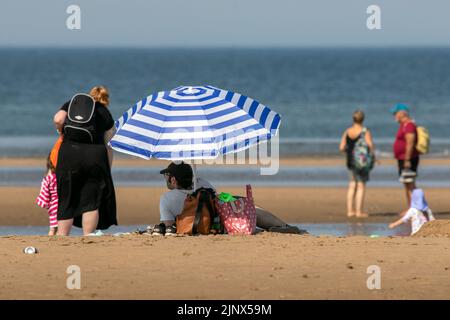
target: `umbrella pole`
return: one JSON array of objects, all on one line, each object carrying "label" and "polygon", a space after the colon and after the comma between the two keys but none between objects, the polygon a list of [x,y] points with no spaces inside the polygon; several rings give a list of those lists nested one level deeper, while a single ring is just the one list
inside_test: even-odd
[{"label": "umbrella pole", "polygon": [[192,165],[193,173],[193,190],[194,192],[197,188],[198,181],[197,180],[197,173],[195,161],[194,161]]}]

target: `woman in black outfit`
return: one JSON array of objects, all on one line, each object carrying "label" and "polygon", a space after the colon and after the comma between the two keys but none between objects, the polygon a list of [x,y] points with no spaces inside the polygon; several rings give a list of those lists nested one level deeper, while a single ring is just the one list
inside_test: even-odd
[{"label": "woman in black outfit", "polygon": [[[89,235],[97,229],[106,229],[113,225],[117,225],[115,192],[111,174],[112,156],[112,150],[107,144],[114,134],[114,121],[107,107],[109,100],[108,90],[104,87],[95,87],[89,92],[95,101],[95,127],[96,135],[94,143],[90,144],[75,142],[65,138],[59,151],[56,173],[59,202],[58,207],[58,235],[69,235],[72,225],[83,228],[83,235]],[[57,129],[61,134],[67,115],[69,102],[66,102],[55,115],[54,120]]]}]

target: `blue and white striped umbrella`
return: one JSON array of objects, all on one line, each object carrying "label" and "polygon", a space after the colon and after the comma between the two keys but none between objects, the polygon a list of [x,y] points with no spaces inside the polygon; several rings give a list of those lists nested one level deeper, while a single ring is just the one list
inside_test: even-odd
[{"label": "blue and white striped umbrella", "polygon": [[278,133],[280,122],[280,116],[267,107],[252,99],[237,93],[208,86],[188,87],[182,86],[169,91],[159,92],[151,95],[139,102],[127,111],[116,123],[116,133],[110,142],[111,147],[117,151],[147,159],[154,158],[170,160],[213,159],[219,155],[244,150],[255,144],[266,141]]}]

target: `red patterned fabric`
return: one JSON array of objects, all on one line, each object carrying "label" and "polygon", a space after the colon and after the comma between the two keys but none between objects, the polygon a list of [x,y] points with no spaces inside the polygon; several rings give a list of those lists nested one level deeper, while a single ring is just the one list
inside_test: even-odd
[{"label": "red patterned fabric", "polygon": [[221,220],[223,223],[228,234],[237,235],[250,235],[255,233],[256,227],[256,211],[252,194],[252,190],[250,185],[247,185],[247,198],[241,198],[231,202],[223,202],[217,199],[216,200],[216,207]]},{"label": "red patterned fabric", "polygon": [[58,225],[57,219],[58,203],[57,184],[56,173],[50,173],[44,177],[41,184],[41,188],[40,193],[36,200],[37,205],[48,210],[50,227],[57,227]]}]

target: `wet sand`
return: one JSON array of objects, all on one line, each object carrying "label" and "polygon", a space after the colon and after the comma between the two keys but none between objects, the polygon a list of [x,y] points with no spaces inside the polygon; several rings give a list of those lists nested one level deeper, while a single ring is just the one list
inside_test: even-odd
[{"label": "wet sand", "polygon": [[[396,218],[398,213],[404,208],[404,195],[402,188],[372,188],[367,191],[366,208],[370,215],[369,219],[347,219],[346,214],[346,188],[301,188],[253,187],[253,193],[256,203],[288,222],[295,223],[328,223],[353,221],[376,222],[388,222]],[[0,187],[0,200],[1,206],[0,225],[10,226],[33,225],[47,225],[48,221],[46,210],[36,207],[35,199],[39,191],[38,187]],[[119,224],[123,225],[140,224],[152,224],[159,221],[159,197],[168,189],[147,187],[143,188],[127,187],[116,188]],[[438,219],[445,219],[450,218],[450,208],[448,197],[450,190],[434,188],[435,189],[426,189],[427,198]],[[218,191],[230,192],[234,194],[245,194],[244,187],[228,187]]]},{"label": "wet sand", "polygon": [[[373,239],[362,237],[338,238],[304,236],[263,233],[255,236],[213,236],[160,238],[142,235],[124,236],[120,238],[109,236],[85,238],[81,237],[63,238],[31,237],[0,237],[0,299],[335,299],[450,299],[450,238],[383,238]],[[67,269],[72,264],[81,268],[81,290],[70,290],[66,288]],[[372,265],[379,266],[381,273],[381,290],[369,290],[367,286],[367,268]],[[35,255],[27,255],[21,252],[28,245],[35,246],[40,252]]]}]

